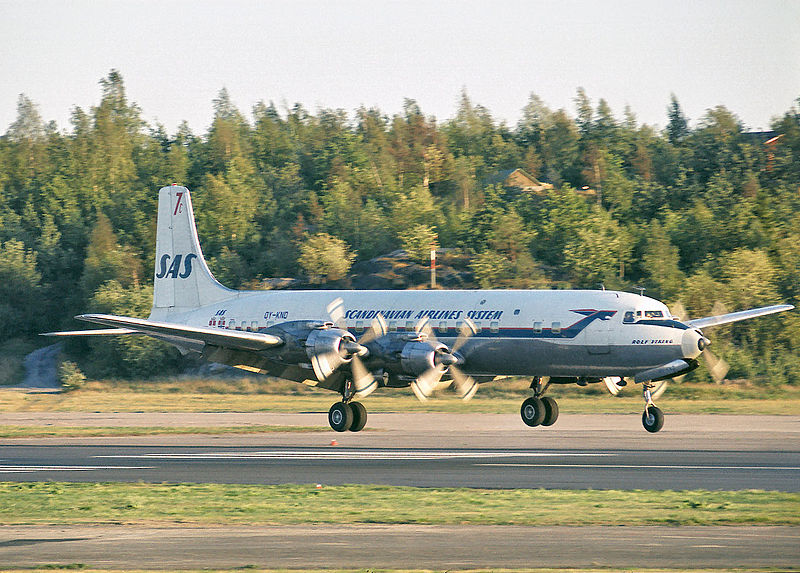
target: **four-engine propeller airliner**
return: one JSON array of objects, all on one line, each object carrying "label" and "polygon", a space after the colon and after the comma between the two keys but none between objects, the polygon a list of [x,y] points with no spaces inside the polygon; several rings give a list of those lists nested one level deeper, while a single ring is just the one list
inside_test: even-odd
[{"label": "four-engine propeller airliner", "polygon": [[75,318],[113,328],[52,333],[61,336],[144,334],[168,342],[184,353],[198,353],[208,360],[336,391],[342,398],[329,409],[329,424],[335,431],[358,431],[364,428],[368,415],[360,400],[379,387],[410,387],[419,399],[426,400],[441,383],[452,384],[461,398],[471,399],[480,384],[503,376],[531,377],[533,394],[521,405],[521,417],[527,426],[551,426],[558,417],[558,403],[544,393],[551,384],[604,382],[613,390],[631,381],[643,385],[645,404],[642,418],[645,429],[655,433],[663,426],[663,413],[654,405],[651,391],[658,382],[690,372],[710,342],[701,329],[792,309],[792,305],[778,305],[686,321],[672,316],[665,304],[640,294],[601,290],[516,290],[234,291],[217,282],[207,267],[199,243],[189,190],[173,184],[159,191],[153,307],[148,319],[86,313]]}]

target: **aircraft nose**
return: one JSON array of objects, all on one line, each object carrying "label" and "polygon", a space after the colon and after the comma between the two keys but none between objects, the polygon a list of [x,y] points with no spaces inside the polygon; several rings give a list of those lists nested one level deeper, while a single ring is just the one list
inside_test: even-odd
[{"label": "aircraft nose", "polygon": [[693,359],[699,356],[704,349],[711,343],[699,330],[693,329],[684,331],[681,343],[681,347],[684,359]]}]

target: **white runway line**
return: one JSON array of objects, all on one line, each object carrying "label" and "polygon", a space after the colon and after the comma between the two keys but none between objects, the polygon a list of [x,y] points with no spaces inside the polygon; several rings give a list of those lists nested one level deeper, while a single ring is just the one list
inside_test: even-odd
[{"label": "white runway line", "polygon": [[723,466],[701,465],[625,465],[603,464],[536,464],[514,463],[478,463],[477,466],[502,467],[527,467],[550,468],[578,468],[582,469],[589,468],[614,469],[664,469],[695,470],[765,470],[788,471],[800,471],[800,467],[753,466]]},{"label": "white runway line", "polygon": [[0,465],[0,473],[19,473],[45,471],[82,471],[105,470],[115,469],[122,470],[133,470],[152,469],[152,466],[65,466],[51,465],[53,466]]},{"label": "white runway line", "polygon": [[241,452],[174,453],[152,453],[127,455],[121,454],[92,456],[96,458],[207,460],[222,459],[228,460],[243,459],[306,460],[419,460],[493,458],[503,457],[524,458],[557,457],[604,457],[618,455],[611,453],[542,452],[483,451],[479,452],[449,451],[433,451],[427,452],[414,450],[404,451],[380,451],[370,450],[348,451],[307,451],[303,450],[293,451],[273,450],[275,451]]}]

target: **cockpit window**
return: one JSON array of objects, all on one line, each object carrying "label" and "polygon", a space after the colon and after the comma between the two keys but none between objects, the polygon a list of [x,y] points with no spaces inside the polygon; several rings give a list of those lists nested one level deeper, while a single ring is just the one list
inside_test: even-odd
[{"label": "cockpit window", "polygon": [[663,318],[663,311],[658,310],[660,311],[645,311],[644,316],[645,314],[645,318]]},{"label": "cockpit window", "polygon": [[623,323],[633,323],[635,319],[634,318],[634,311],[625,311],[623,319]]}]

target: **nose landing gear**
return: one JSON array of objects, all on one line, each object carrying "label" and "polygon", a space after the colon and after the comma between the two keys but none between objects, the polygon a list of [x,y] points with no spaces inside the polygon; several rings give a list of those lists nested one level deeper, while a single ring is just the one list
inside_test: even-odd
[{"label": "nose landing gear", "polygon": [[521,418],[525,424],[531,427],[540,426],[550,426],[554,424],[558,418],[559,412],[558,405],[555,399],[543,395],[549,386],[549,380],[543,386],[541,377],[535,377],[531,383],[531,387],[534,391],[534,396],[526,399],[522,404],[520,411]]},{"label": "nose landing gear", "polygon": [[664,413],[653,403],[651,393],[652,385],[646,382],[643,387],[643,396],[645,400],[645,408],[642,417],[642,423],[646,431],[653,433],[657,432],[662,429],[664,421]]}]

